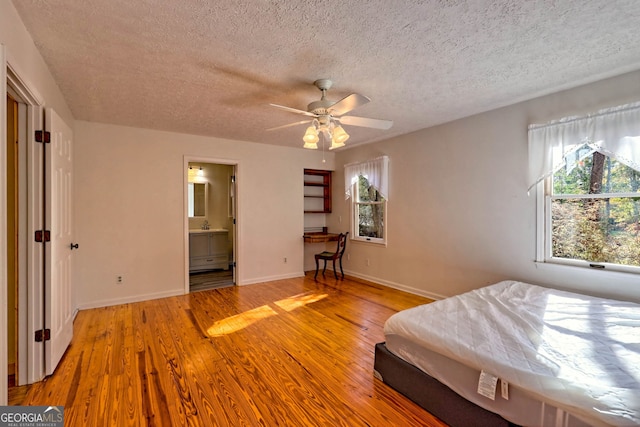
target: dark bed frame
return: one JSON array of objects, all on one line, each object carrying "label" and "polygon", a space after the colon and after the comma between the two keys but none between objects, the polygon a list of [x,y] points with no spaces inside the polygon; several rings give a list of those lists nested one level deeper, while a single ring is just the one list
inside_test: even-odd
[{"label": "dark bed frame", "polygon": [[378,343],[375,347],[375,355],[374,368],[376,377],[452,427],[491,427],[495,426],[512,427],[516,426],[498,415],[478,406],[462,397],[437,380],[393,354],[386,348],[385,343]]}]

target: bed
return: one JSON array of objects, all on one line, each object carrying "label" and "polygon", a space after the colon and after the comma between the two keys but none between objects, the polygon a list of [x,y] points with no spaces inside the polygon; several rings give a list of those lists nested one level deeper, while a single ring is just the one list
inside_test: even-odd
[{"label": "bed", "polygon": [[640,304],[592,297],[514,281],[505,281],[460,295],[400,312],[390,317],[384,325],[385,342],[376,344],[374,370],[376,376],[452,426],[483,425],[560,426],[564,427],[640,425]]}]

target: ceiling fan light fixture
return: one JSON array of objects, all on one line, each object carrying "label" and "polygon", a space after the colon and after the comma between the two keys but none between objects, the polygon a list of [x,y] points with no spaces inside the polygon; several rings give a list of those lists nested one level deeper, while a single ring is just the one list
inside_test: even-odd
[{"label": "ceiling fan light fixture", "polygon": [[319,140],[318,132],[315,126],[309,126],[306,131],[304,137],[303,135],[303,140],[305,143],[304,148],[308,148],[317,149],[317,143]]},{"label": "ceiling fan light fixture", "polygon": [[[288,111],[313,118],[312,125],[308,127],[303,137],[304,147],[316,149],[320,133],[322,133],[325,142],[331,142],[330,150],[342,147],[349,138],[349,134],[341,127],[341,121],[348,125],[358,126],[379,129],[388,129],[392,126],[393,122],[389,120],[384,120],[344,115],[349,112],[371,101],[368,97],[357,93],[353,93],[336,102],[327,99],[326,92],[332,85],[332,81],[328,79],[318,79],[313,84],[323,93],[320,100],[309,103],[306,111],[276,104],[269,105]],[[269,129],[269,131],[310,122],[306,120]]]},{"label": "ceiling fan light fixture", "polygon": [[342,144],[339,146],[344,146],[344,142],[346,142],[349,138],[350,137],[348,133],[343,129],[341,125],[338,124],[338,125],[334,127],[332,134],[332,141],[338,144]]},{"label": "ceiling fan light fixture", "polygon": [[317,142],[311,143],[313,142],[305,142],[303,146],[303,148],[310,149],[318,149],[318,147]]},{"label": "ceiling fan light fixture", "polygon": [[331,150],[343,147],[346,145],[342,142],[338,142],[334,140],[332,140],[331,147],[330,145],[329,150]]}]

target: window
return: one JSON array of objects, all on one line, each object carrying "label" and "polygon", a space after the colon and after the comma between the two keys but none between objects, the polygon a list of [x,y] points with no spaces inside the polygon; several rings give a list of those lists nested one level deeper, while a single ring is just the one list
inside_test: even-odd
[{"label": "window", "polygon": [[598,152],[593,152],[570,169],[562,168],[553,174],[550,201],[550,227],[551,257],[588,262],[594,266],[601,267],[601,263],[640,267],[640,173],[608,156]]},{"label": "window", "polygon": [[388,187],[388,156],[383,156],[376,159],[365,162],[345,165],[345,194],[347,199],[351,198],[352,219],[351,224],[351,239],[380,244],[386,244],[387,202],[389,198]]},{"label": "window", "polygon": [[364,175],[359,175],[357,183],[354,185],[355,191],[353,205],[353,229],[352,234],[355,239],[359,239],[381,243],[385,243],[385,208],[386,202],[380,193],[374,186],[370,185],[368,180]]},{"label": "window", "polygon": [[573,117],[542,125],[530,125],[529,130],[530,189],[536,186],[538,194],[538,250],[537,261],[557,263],[612,270],[640,273],[640,103],[608,109],[585,117]]}]

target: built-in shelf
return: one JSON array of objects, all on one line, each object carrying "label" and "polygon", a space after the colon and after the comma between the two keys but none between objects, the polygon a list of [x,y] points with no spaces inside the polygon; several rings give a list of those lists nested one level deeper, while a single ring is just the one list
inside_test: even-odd
[{"label": "built-in shelf", "polygon": [[331,187],[331,171],[311,169],[304,169],[304,197],[310,199],[320,199],[322,200],[317,202],[317,210],[315,202],[305,203],[305,209],[304,213],[331,213],[332,206]]}]

